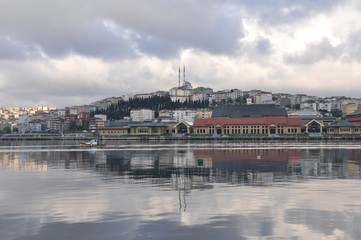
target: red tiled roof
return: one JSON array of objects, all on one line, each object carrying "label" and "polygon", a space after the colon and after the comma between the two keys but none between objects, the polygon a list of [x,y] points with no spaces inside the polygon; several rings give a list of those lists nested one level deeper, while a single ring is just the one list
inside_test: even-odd
[{"label": "red tiled roof", "polygon": [[278,125],[297,126],[301,126],[301,118],[299,117],[276,116],[275,116],[274,117],[270,117],[248,118],[234,118],[220,117],[204,119],[195,119],[193,126],[194,127],[205,127],[219,125],[223,126],[226,125],[272,125],[270,124]]}]

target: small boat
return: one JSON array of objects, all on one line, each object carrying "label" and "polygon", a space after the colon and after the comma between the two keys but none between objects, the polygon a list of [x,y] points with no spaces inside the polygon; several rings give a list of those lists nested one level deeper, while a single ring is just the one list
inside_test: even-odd
[{"label": "small boat", "polygon": [[80,147],[91,147],[98,146],[97,140],[96,139],[92,139],[89,141],[80,143]]}]

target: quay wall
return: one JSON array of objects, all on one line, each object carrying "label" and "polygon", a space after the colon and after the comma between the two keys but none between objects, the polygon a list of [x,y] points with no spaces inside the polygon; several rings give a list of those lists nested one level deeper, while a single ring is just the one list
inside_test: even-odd
[{"label": "quay wall", "polygon": [[173,140],[233,140],[248,140],[255,141],[259,140],[261,141],[265,140],[294,141],[319,140],[330,141],[353,140],[361,140],[361,135],[326,135],[310,136],[306,134],[292,135],[239,135],[235,136],[229,135],[135,135],[113,136],[102,136],[100,137],[93,134],[87,133],[89,134],[8,134],[0,136],[0,141],[32,140],[88,140],[96,138],[101,141],[104,140]]}]

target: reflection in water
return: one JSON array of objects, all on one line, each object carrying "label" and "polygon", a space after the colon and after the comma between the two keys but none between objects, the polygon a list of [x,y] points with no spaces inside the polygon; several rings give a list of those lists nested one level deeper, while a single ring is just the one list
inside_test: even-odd
[{"label": "reflection in water", "polygon": [[349,148],[253,147],[210,147],[204,148],[197,146],[182,147],[132,146],[132,148],[91,149],[61,148],[34,149],[28,148],[23,152],[21,147],[11,151],[0,150],[0,225],[1,239],[186,239],[283,239],[357,239],[361,234],[359,224],[361,217],[360,178],[361,148]]},{"label": "reflection in water", "polygon": [[[211,188],[210,183],[253,184],[270,184],[274,182],[297,180],[313,177],[342,178],[360,178],[361,150],[329,149],[253,149],[229,149],[227,150],[203,150],[173,151],[175,150],[145,151],[140,152],[132,151],[120,151],[104,152],[106,161],[95,166],[98,172],[105,174],[124,176],[134,179],[145,179],[161,181],[161,179],[171,179],[175,189],[183,189],[185,182],[189,184],[188,189],[203,188]],[[181,177],[183,180],[176,180]]]}]

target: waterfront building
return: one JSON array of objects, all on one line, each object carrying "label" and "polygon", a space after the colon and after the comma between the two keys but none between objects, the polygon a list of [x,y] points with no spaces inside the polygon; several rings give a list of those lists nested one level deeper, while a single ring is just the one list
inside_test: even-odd
[{"label": "waterfront building", "polygon": [[132,122],[126,121],[110,121],[112,122],[107,122],[103,125],[105,126],[99,126],[98,129],[98,134],[100,138],[114,138],[119,137],[130,134],[130,129],[129,124]]},{"label": "waterfront building", "polygon": [[356,124],[349,122],[345,120],[342,120],[338,122],[332,124],[327,127],[327,133],[330,135],[346,135],[361,134],[361,124]]},{"label": "waterfront building", "polygon": [[92,132],[96,132],[100,126],[101,127],[104,126],[105,123],[107,119],[107,116],[102,114],[96,114],[98,115],[94,115],[94,117],[89,119],[89,131]]},{"label": "waterfront building", "polygon": [[47,127],[48,131],[53,132],[62,132],[69,131],[70,125],[70,121],[67,119],[65,119],[57,117],[54,117],[47,119]]},{"label": "waterfront building", "polygon": [[346,119],[347,121],[352,123],[355,124],[361,124],[361,110],[356,110],[356,111],[350,114],[346,115]]},{"label": "waterfront building", "polygon": [[197,134],[220,135],[255,135],[296,134],[301,133],[301,119],[297,116],[289,116],[284,108],[281,108],[271,104],[260,104],[256,105],[229,105],[223,106],[214,110],[211,118],[205,119],[195,119],[193,126],[193,133]]},{"label": "waterfront building", "polygon": [[98,134],[100,138],[105,139],[123,137],[127,135],[140,136],[158,135],[157,136],[173,133],[172,132],[176,123],[174,122],[145,122],[123,121],[111,121],[113,122],[108,122],[103,126],[98,127]]},{"label": "waterfront building", "polygon": [[132,123],[128,125],[130,129],[130,134],[133,135],[162,135],[171,133],[175,123],[152,122],[143,122],[141,123]]}]

